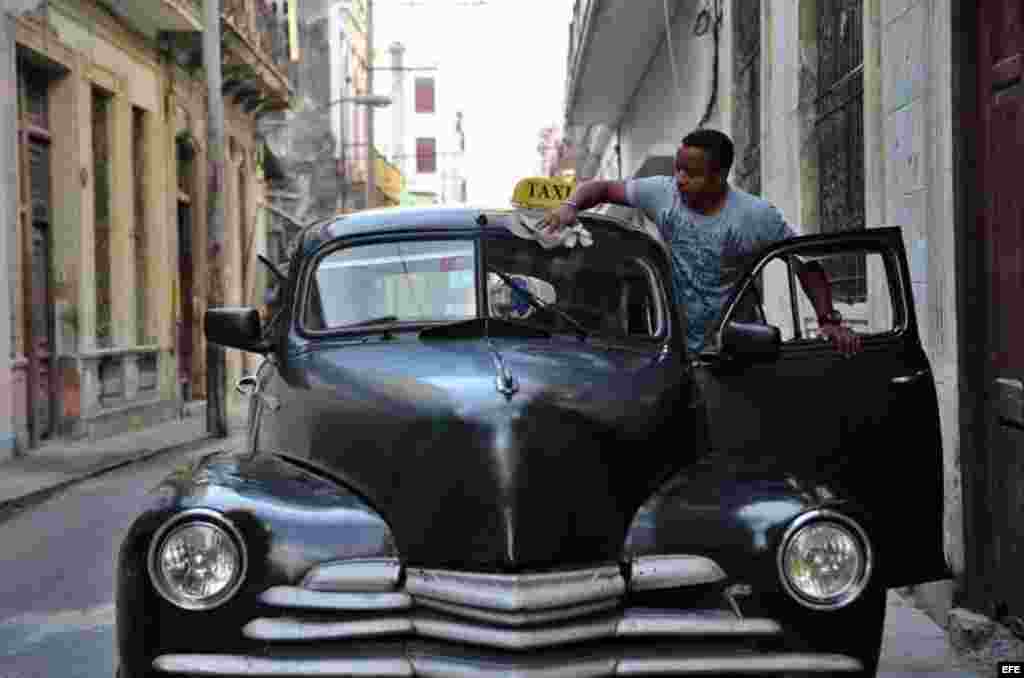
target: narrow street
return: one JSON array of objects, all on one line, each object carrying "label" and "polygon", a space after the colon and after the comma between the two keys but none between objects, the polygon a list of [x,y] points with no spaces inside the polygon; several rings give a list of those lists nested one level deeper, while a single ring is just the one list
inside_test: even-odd
[{"label": "narrow street", "polygon": [[215,442],[194,448],[171,452],[77,485],[41,504],[13,516],[0,525],[4,577],[0,583],[0,678],[88,678],[112,676],[115,656],[114,572],[116,552],[126,528],[137,514],[147,491],[171,470],[197,456],[217,449],[223,443]]}]

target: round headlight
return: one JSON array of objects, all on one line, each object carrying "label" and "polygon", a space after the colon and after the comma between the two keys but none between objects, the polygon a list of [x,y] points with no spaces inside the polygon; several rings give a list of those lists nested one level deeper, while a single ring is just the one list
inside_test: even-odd
[{"label": "round headlight", "polygon": [[779,555],[780,574],[787,590],[801,604],[816,609],[838,609],[854,601],[865,588],[872,568],[870,547],[864,531],[849,518],[833,512],[820,511],[803,515],[792,525],[783,540]]},{"label": "round headlight", "polygon": [[208,518],[216,513],[203,511],[183,520],[179,515],[156,535],[150,553],[149,570],[154,586],[172,604],[187,610],[208,610],[223,604],[236,592],[242,581],[245,569],[245,557],[240,536],[233,527],[226,529]]}]

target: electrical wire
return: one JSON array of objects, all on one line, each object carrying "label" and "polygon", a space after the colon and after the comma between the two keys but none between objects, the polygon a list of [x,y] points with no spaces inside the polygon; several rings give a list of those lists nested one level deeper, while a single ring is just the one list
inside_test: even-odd
[{"label": "electrical wire", "polygon": [[[717,97],[719,69],[719,52],[720,30],[723,14],[720,0],[711,0],[714,7],[714,14],[713,21],[707,5],[698,15],[694,33],[700,36],[706,34],[710,23],[712,32],[714,47],[711,91],[704,114],[698,124],[698,128],[704,127],[710,119]],[[703,16],[704,26],[700,25]]]},{"label": "electrical wire", "polygon": [[664,14],[667,40],[673,79],[677,93],[680,104],[683,100],[683,95],[675,56],[674,43],[671,30],[671,20],[668,0],[663,0]]}]

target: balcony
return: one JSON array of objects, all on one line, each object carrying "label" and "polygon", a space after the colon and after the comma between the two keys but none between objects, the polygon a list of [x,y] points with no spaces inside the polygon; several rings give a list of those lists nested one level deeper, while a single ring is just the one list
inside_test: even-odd
[{"label": "balcony", "polygon": [[[576,0],[569,30],[569,41],[566,90],[566,126],[585,129],[596,124],[615,125],[628,106],[638,84],[644,76],[662,41],[665,31],[664,3],[660,0]],[[684,35],[675,35],[676,40],[683,39]],[[679,11],[680,2],[673,11]]]},{"label": "balcony", "polygon": [[293,91],[288,75],[287,32],[287,19],[278,5],[262,0],[222,0],[222,26],[224,38],[225,88],[251,112],[257,110],[279,110],[288,107]]},{"label": "balcony", "polygon": [[182,32],[201,31],[203,26],[202,17],[202,0],[99,0],[101,4],[146,35],[152,35],[161,32]]}]

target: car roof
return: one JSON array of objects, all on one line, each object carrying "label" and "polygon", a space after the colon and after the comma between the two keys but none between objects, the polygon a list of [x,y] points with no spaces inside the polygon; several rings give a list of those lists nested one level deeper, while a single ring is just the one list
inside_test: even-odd
[{"label": "car roof", "polygon": [[[505,230],[507,222],[523,211],[535,217],[543,212],[505,207],[501,208],[468,206],[433,205],[416,207],[394,207],[366,210],[325,218],[306,227],[299,240],[299,255],[306,255],[328,242],[338,239],[361,235],[413,230],[432,231],[446,231],[477,228]],[[582,212],[580,216],[588,225],[601,225],[634,233],[638,237],[651,242],[658,242],[644,231],[619,218],[592,212]],[[487,219],[481,223],[481,215]]]}]

